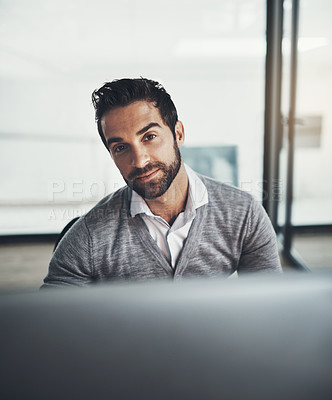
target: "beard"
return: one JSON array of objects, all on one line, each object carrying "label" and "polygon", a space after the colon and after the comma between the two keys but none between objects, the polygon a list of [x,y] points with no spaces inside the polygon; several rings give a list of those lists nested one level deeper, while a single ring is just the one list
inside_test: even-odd
[{"label": "beard", "polygon": [[[174,147],[175,157],[172,163],[168,165],[164,163],[158,161],[150,163],[143,168],[136,168],[128,175],[128,179],[124,179],[129,187],[130,187],[138,194],[145,199],[151,200],[159,197],[163,195],[169,188],[179,171],[182,162],[180,151],[176,141],[174,141]],[[163,172],[162,177],[154,179],[145,183],[141,183],[137,178],[148,173],[149,172],[158,169]]]}]

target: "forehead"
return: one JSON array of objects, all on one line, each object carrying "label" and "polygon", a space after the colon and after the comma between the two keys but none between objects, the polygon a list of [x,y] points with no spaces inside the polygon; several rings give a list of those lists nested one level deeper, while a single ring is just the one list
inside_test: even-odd
[{"label": "forehead", "polygon": [[152,122],[155,122],[162,126],[166,126],[163,122],[159,111],[151,102],[141,101],[136,101],[126,106],[113,109],[105,113],[101,119],[101,124],[105,137],[108,138],[117,136],[121,137],[124,135],[137,132]]}]

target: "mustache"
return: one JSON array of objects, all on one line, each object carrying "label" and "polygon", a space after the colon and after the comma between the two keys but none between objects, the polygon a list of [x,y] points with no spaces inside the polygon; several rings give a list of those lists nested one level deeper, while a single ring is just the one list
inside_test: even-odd
[{"label": "mustache", "polygon": [[146,174],[154,169],[163,169],[163,171],[166,167],[164,163],[156,161],[157,162],[152,162],[148,164],[143,168],[134,168],[128,175],[128,179],[132,181],[133,180],[138,177]]}]

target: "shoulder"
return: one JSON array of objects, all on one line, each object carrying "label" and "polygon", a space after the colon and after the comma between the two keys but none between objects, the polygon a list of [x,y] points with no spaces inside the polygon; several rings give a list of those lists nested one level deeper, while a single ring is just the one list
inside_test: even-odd
[{"label": "shoulder", "polygon": [[114,192],[105,197],[101,200],[86,214],[81,218],[88,227],[88,225],[103,224],[107,220],[111,219],[118,218],[124,215],[128,215],[129,211],[129,207],[131,195],[131,191],[127,185]]},{"label": "shoulder", "polygon": [[130,200],[131,190],[126,186],[108,195],[101,200],[87,213],[71,224],[70,228],[66,231],[59,241],[55,255],[57,256],[62,253],[64,248],[70,248],[72,253],[79,249],[84,254],[89,254],[90,248],[92,244],[101,243],[102,239],[107,236],[107,234],[111,235],[117,227],[121,218],[123,219],[123,215],[127,216],[128,212],[128,203]]},{"label": "shoulder", "polygon": [[197,174],[202,181],[206,187],[208,192],[209,198],[209,202],[214,203],[219,203],[223,205],[223,207],[229,205],[232,207],[239,206],[249,208],[252,204],[257,202],[252,195],[245,191],[233,186],[202,175]]}]

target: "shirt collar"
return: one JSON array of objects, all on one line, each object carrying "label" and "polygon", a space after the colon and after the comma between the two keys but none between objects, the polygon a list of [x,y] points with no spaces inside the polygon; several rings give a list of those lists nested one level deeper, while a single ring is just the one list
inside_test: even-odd
[{"label": "shirt collar", "polygon": [[[187,202],[186,206],[185,213],[195,213],[196,209],[208,203],[208,193],[205,185],[197,175],[188,165],[184,164],[187,174],[189,182],[189,189]],[[154,216],[147,204],[142,197],[138,195],[135,191],[132,191],[132,195],[131,199],[130,210],[131,216],[134,217],[139,214],[145,214],[148,216]]]}]

